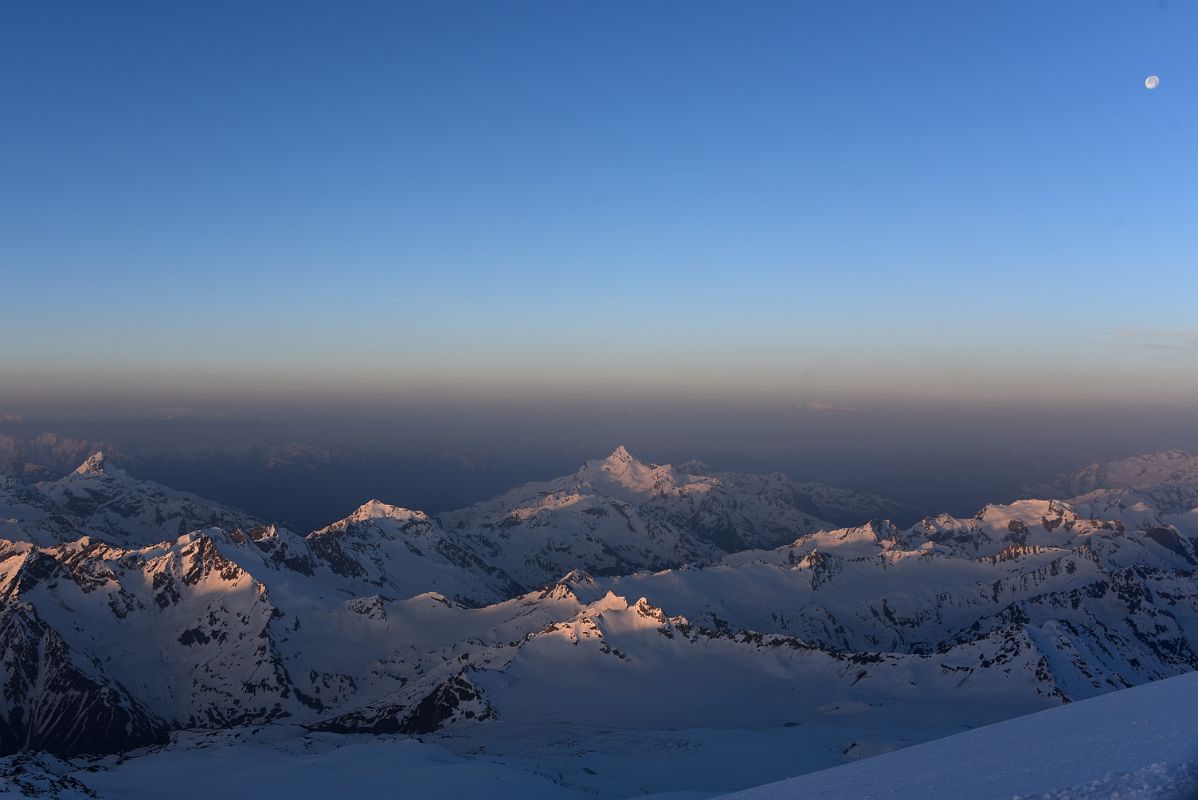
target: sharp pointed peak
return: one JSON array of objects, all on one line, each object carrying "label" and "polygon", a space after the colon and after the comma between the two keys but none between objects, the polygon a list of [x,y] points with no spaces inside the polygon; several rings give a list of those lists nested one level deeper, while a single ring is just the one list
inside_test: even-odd
[{"label": "sharp pointed peak", "polygon": [[97,450],[75,469],[73,474],[78,475],[84,475],[99,474],[97,475],[109,474],[113,469],[112,465],[108,463],[108,459],[104,451]]},{"label": "sharp pointed peak", "polygon": [[671,465],[661,465],[637,459],[621,444],[606,458],[587,461],[572,477],[582,486],[597,492],[614,496],[622,496],[630,493],[639,496],[662,489],[667,484],[671,484],[683,479]]},{"label": "sharp pointed peak", "polygon": [[615,462],[630,463],[637,460],[622,443],[616,446],[614,450],[603,460],[609,462]]},{"label": "sharp pointed peak", "polygon": [[638,458],[631,453],[622,443],[616,447],[610,454],[603,458],[587,463],[596,465],[607,471],[621,472],[630,468],[638,468],[655,469],[660,465]]},{"label": "sharp pointed peak", "polygon": [[579,568],[575,568],[563,576],[557,583],[557,585],[578,585],[593,586],[597,585],[595,578],[588,572]]}]

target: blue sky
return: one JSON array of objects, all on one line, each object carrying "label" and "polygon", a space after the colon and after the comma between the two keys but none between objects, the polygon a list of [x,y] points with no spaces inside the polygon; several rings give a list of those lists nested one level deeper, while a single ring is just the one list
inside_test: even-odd
[{"label": "blue sky", "polygon": [[306,391],[327,398],[423,391],[487,395],[631,393],[772,397],[819,403],[960,402],[1195,403],[1198,392],[1198,2],[792,3],[629,2],[459,3],[10,2],[0,6],[0,338],[0,402],[28,404],[55,397]]}]

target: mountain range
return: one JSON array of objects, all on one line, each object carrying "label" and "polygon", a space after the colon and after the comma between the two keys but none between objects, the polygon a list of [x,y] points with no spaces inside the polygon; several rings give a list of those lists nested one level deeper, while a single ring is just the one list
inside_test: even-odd
[{"label": "mountain range", "polygon": [[[0,478],[0,754],[41,751],[69,760],[106,753],[162,753],[195,736],[227,737],[268,727],[288,742],[354,742],[356,735],[429,737],[458,755],[502,757],[548,779],[557,790],[612,797],[679,789],[729,790],[840,763],[1198,668],[1198,507],[1185,499],[1198,490],[1198,459],[1175,452],[1148,455],[1060,478],[1044,498],[985,506],[973,517],[934,516],[902,529],[884,520],[899,504],[866,493],[792,481],[780,474],[753,475],[641,462],[622,447],[562,478],[520,486],[484,502],[434,516],[372,499],[343,519],[305,535],[186,493],[133,477],[100,452],[57,480],[34,480],[36,470]],[[693,770],[645,770],[652,747],[666,747]],[[722,749],[701,730],[757,745]],[[752,775],[727,761],[759,752]],[[780,748],[793,756],[760,765]]]}]

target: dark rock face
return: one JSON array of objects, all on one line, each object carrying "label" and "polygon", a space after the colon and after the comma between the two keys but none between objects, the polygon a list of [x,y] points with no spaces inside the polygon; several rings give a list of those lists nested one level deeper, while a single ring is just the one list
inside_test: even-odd
[{"label": "dark rock face", "polygon": [[0,704],[0,756],[23,751],[48,751],[63,755],[111,753],[166,741],[167,726],[139,706],[118,683],[80,666],[64,641],[44,623],[30,605],[8,601],[0,611],[0,641],[2,693]]},{"label": "dark rock face", "polygon": [[278,528],[272,525],[254,526],[244,533],[236,530],[231,538],[248,535],[249,540],[265,554],[273,564],[309,577],[313,576],[314,572],[313,558],[301,540],[294,544],[284,541]]},{"label": "dark rock face", "polygon": [[432,733],[454,722],[470,720],[482,721],[494,718],[495,712],[477,688],[463,672],[449,678],[436,686],[413,705],[388,704],[359,709],[312,726],[314,730],[341,733],[358,733],[385,734],[402,733],[416,735]]},{"label": "dark rock face", "polygon": [[494,717],[494,713],[477,688],[464,675],[459,674],[441,684],[415,706],[405,719],[400,729],[402,733],[417,734],[430,733],[437,730],[450,720],[458,718],[484,720]]},{"label": "dark rock face", "polygon": [[1187,546],[1188,542],[1172,529],[1161,527],[1154,527],[1145,531],[1145,535],[1157,544],[1177,554],[1191,564],[1198,564],[1198,559],[1190,552],[1192,548]]},{"label": "dark rock face", "polygon": [[0,786],[19,796],[33,798],[43,797],[100,798],[99,794],[79,780],[67,773],[72,768],[56,757],[41,753],[23,753],[18,755],[0,760]]},{"label": "dark rock face", "polygon": [[343,577],[360,578],[366,576],[366,570],[351,554],[347,553],[339,538],[331,535],[309,537],[308,544],[315,557],[327,564],[334,573]]},{"label": "dark rock face", "polygon": [[406,709],[401,705],[388,704],[356,710],[310,726],[311,730],[334,733],[393,734],[400,732]]}]

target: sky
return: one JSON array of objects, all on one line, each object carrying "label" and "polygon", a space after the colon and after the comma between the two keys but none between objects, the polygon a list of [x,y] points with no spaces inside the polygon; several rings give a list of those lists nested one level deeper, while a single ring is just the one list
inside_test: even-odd
[{"label": "sky", "polygon": [[512,407],[643,402],[800,409],[811,414],[909,406],[1195,409],[1198,392],[1198,2],[574,2],[11,2],[0,4],[0,418],[108,411],[225,413],[294,406],[347,414],[362,407],[455,403]]}]

